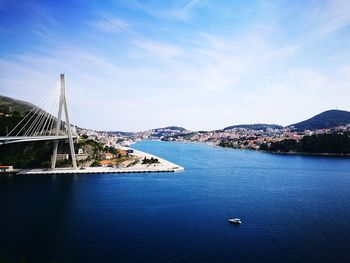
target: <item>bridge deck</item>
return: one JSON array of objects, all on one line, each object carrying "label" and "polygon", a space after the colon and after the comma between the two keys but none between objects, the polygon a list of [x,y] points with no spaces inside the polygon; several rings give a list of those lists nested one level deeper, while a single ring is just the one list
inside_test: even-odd
[{"label": "bridge deck", "polygon": [[[16,136],[0,137],[0,144],[5,144],[23,142],[42,141],[48,141],[63,140],[68,139],[68,136],[66,135],[62,135],[58,136]],[[77,136],[73,136],[74,139]]]}]

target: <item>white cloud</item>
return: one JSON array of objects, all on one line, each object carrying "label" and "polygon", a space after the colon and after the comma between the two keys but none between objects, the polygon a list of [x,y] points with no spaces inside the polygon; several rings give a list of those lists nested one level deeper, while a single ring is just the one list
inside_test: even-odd
[{"label": "white cloud", "polygon": [[[323,32],[332,32],[347,25],[347,11],[342,12],[342,7],[335,7],[326,13],[316,13],[305,22],[309,27],[308,31],[298,32],[297,36],[283,38],[278,35],[280,24],[268,22],[262,26],[249,25],[238,34],[186,31],[188,37],[177,41],[164,35],[173,33],[167,31],[163,34],[148,34],[142,31],[143,37],[133,31],[131,25],[123,19],[105,16],[98,20],[91,22],[90,26],[103,32],[111,33],[128,32],[132,37],[121,39],[119,43],[123,45],[123,54],[118,54],[119,46],[113,45],[114,35],[108,38],[108,44],[103,43],[93,52],[88,50],[84,45],[74,48],[66,44],[47,48],[39,54],[29,51],[19,55],[0,59],[0,88],[1,94],[35,102],[55,83],[61,72],[66,73],[68,91],[72,120],[76,125],[102,130],[141,130],[168,125],[180,125],[190,129],[217,129],[233,124],[255,122],[267,122],[281,124],[289,124],[306,118],[323,110],[336,107],[345,108],[348,104],[347,100],[350,96],[348,59],[346,55],[338,59],[335,66],[324,66],[317,64],[331,56],[321,54],[320,58],[308,57],[315,47],[320,48],[320,25],[326,25]],[[187,19],[195,7],[203,3],[199,1],[189,1],[186,5],[176,6],[168,10],[158,9],[162,18]],[[149,28],[157,30],[158,24]],[[93,35],[100,40],[104,37]]]},{"label": "white cloud", "polygon": [[183,1],[175,1],[175,5],[169,5],[166,7],[162,7],[154,5],[152,6],[135,0],[133,1],[128,1],[127,3],[128,5],[141,10],[150,15],[159,18],[165,18],[170,20],[174,20],[187,21],[191,18],[192,13],[195,8],[201,5],[205,5],[209,0],[187,0],[185,4],[183,4]]},{"label": "white cloud", "polygon": [[101,31],[110,33],[121,32],[126,32],[130,33],[130,27],[129,23],[121,19],[112,17],[113,18],[105,18],[95,21],[90,22],[90,25],[97,29]]},{"label": "white cloud", "polygon": [[324,5],[315,6],[310,14],[309,19],[309,26],[311,26],[311,30],[315,33],[321,36],[325,36],[345,27],[350,25],[350,2],[347,0],[334,0],[330,1],[326,1]]},{"label": "white cloud", "polygon": [[[219,48],[211,42],[202,42],[201,47],[195,46],[188,49],[181,49],[181,55],[172,56],[167,62],[151,49],[148,57],[132,58],[142,62],[131,67],[119,66],[114,61],[98,55],[72,48],[60,51],[48,52],[44,55],[27,54],[0,60],[0,70],[1,94],[10,96],[36,103],[56,82],[61,72],[66,73],[68,98],[73,123],[83,127],[105,130],[141,130],[166,125],[181,125],[191,129],[217,129],[234,123],[265,122],[287,124],[304,119],[323,110],[338,107],[342,108],[347,107],[347,99],[350,95],[349,65],[338,66],[331,74],[305,67],[294,67],[275,75],[275,70],[272,66],[278,58],[269,55],[262,65],[257,59],[264,54],[275,50],[263,41],[248,42],[253,40],[248,37],[239,44],[229,39],[220,39],[222,43]],[[159,64],[155,66],[143,62],[152,59],[156,60]],[[141,51],[145,48],[139,47]]]},{"label": "white cloud", "polygon": [[168,16],[172,19],[176,19],[185,21],[188,20],[193,9],[197,6],[204,1],[198,0],[189,0],[186,5],[182,8],[176,9],[174,9],[170,11],[170,16]]},{"label": "white cloud", "polygon": [[329,6],[326,6],[325,15],[325,21],[323,25],[322,24],[323,29],[321,32],[325,34],[334,32],[335,31],[349,25],[350,23],[350,2],[346,0],[334,0],[329,2]]}]

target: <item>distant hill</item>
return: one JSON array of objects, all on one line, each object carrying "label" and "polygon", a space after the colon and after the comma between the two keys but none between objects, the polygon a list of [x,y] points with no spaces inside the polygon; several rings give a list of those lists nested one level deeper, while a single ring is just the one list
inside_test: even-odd
[{"label": "distant hill", "polygon": [[152,129],[147,131],[141,132],[136,133],[137,136],[140,136],[149,139],[159,139],[163,137],[172,136],[179,134],[186,133],[190,132],[189,131],[182,127],[174,126],[167,126],[169,127],[158,128]]},{"label": "distant hill", "polygon": [[152,129],[155,131],[166,131],[164,130],[173,131],[177,131],[181,132],[186,131],[186,129],[182,127],[174,126],[167,126],[169,127],[160,128]]},{"label": "distant hill", "polygon": [[242,125],[237,125],[229,126],[223,129],[224,130],[230,130],[235,128],[239,128],[255,130],[261,130],[265,131],[269,128],[274,129],[282,129],[283,127],[279,125],[273,124],[240,124]]},{"label": "distant hill", "polygon": [[337,110],[330,110],[323,112],[311,118],[301,122],[294,124],[293,124],[288,127],[293,127],[297,130],[301,131],[308,130],[323,129],[327,129],[348,124],[350,124],[350,113],[349,111]]},{"label": "distant hill", "polygon": [[34,105],[28,102],[23,101],[14,99],[9,97],[1,96],[0,94],[0,112],[5,113],[11,113],[16,112],[22,115],[30,111],[34,106]]},{"label": "distant hill", "polygon": [[[0,136],[4,136],[16,126],[34,107],[38,107],[31,103],[24,101],[18,100],[8,97],[0,95]],[[36,111],[36,110],[31,113],[33,117],[26,119],[30,123],[36,120],[36,116],[40,115],[42,110],[40,107],[40,111]],[[17,127],[14,132],[19,132],[21,127]]]},{"label": "distant hill", "polygon": [[117,131],[108,131],[106,132],[108,135],[123,136],[131,136],[135,133],[131,132]]},{"label": "distant hill", "polygon": [[281,141],[272,142],[270,145],[266,144],[261,144],[260,150],[270,151],[274,152],[291,153],[298,153],[321,154],[350,154],[350,132],[342,132],[338,133],[334,132],[332,133],[320,134],[308,136],[305,136],[299,141],[292,139],[285,139]]},{"label": "distant hill", "polygon": [[168,127],[152,129],[151,132],[150,137],[153,138],[159,138],[167,136],[172,136],[174,135],[183,133],[187,131],[185,128],[176,126],[168,126]]},{"label": "distant hill", "polygon": [[30,103],[18,100],[3,96],[0,96],[0,136],[4,136],[5,135],[15,127],[21,120],[25,114],[31,110],[31,109],[35,106]]}]

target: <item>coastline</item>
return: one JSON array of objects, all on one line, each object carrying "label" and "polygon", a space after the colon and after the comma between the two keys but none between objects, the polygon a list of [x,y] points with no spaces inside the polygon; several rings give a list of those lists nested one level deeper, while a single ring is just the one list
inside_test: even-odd
[{"label": "coastline", "polygon": [[[216,148],[229,149],[233,149],[246,151],[250,151],[266,153],[275,154],[297,155],[315,156],[336,157],[350,157],[350,154],[332,153],[318,153],[298,152],[281,152],[273,151],[259,150],[247,148],[241,148],[227,147],[223,147],[210,142],[203,142],[185,141],[163,141],[165,142],[185,143],[192,144],[203,144],[212,147]],[[153,140],[156,141],[161,141],[163,140]]]},{"label": "coastline", "polygon": [[[70,174],[90,174],[113,173],[148,173],[171,172],[179,172],[184,171],[184,167],[176,164],[152,154],[148,153],[129,147],[128,148],[134,151],[130,154],[136,157],[140,161],[133,166],[121,168],[109,167],[83,167],[79,169],[75,170],[71,168],[58,168],[53,170],[49,169],[40,168],[36,169],[25,169],[9,174],[28,175],[47,175]],[[342,157],[349,158],[350,154],[321,153],[288,152],[281,152],[261,150],[251,149],[246,149],[230,147],[224,147],[210,143],[205,142],[185,141],[173,141],[151,140],[147,141],[168,142],[190,144],[201,144],[206,145],[210,147],[226,149],[245,150],[271,154],[288,155],[292,155],[328,157]],[[152,164],[142,164],[142,159],[146,157],[148,159],[153,158],[158,159],[160,163]],[[130,145],[137,143],[138,142],[134,142]]]},{"label": "coastline", "polygon": [[350,154],[346,154],[328,153],[316,153],[298,152],[282,152],[272,151],[260,150],[239,148],[229,147],[224,147],[216,145],[215,147],[226,149],[233,149],[247,151],[251,151],[265,153],[273,154],[288,155],[296,155],[315,156],[334,157],[350,157]]},{"label": "coastline", "polygon": [[[149,173],[172,172],[179,172],[184,171],[184,167],[181,166],[166,160],[155,155],[144,152],[131,148],[133,151],[132,155],[136,156],[140,162],[130,167],[121,168],[107,167],[83,167],[79,169],[75,170],[71,168],[58,168],[53,170],[49,169],[30,169],[22,170],[17,173],[19,175],[48,175],[81,174],[96,174],[117,173],[115,174],[124,173]],[[146,165],[141,163],[142,159],[146,157],[147,159],[151,158],[155,158],[159,160],[159,163]]]},{"label": "coastline", "polygon": [[272,151],[258,150],[254,150],[256,151],[266,153],[276,154],[289,155],[298,155],[315,156],[333,157],[350,157],[350,154],[345,154],[327,153],[316,153],[298,152],[280,152]]},{"label": "coastline", "polygon": [[[173,169],[176,171],[180,171],[184,170],[184,167],[181,166],[164,159],[158,156],[148,153],[132,148],[129,148],[133,150],[133,153],[130,155],[133,155],[140,159],[141,160],[146,157],[148,159],[152,158],[157,159],[158,159],[159,163],[157,164],[146,165],[139,163],[129,168],[135,168],[148,166],[146,167],[153,167],[167,169]],[[125,169],[127,168],[122,168]]]}]

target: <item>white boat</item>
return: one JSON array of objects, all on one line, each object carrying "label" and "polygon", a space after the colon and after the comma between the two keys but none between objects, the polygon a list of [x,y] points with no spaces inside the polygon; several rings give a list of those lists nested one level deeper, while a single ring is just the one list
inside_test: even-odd
[{"label": "white boat", "polygon": [[242,223],[240,219],[238,218],[232,218],[234,219],[229,219],[229,223],[236,224],[241,224]]}]

